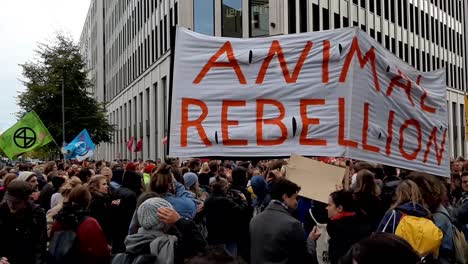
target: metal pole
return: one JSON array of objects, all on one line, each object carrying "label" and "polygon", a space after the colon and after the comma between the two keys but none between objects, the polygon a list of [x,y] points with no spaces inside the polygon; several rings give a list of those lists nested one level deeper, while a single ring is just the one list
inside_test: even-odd
[{"label": "metal pole", "polygon": [[61,85],[62,103],[61,107],[62,109],[62,147],[65,147],[65,110],[64,106],[65,102],[64,85],[64,80],[62,79]]}]

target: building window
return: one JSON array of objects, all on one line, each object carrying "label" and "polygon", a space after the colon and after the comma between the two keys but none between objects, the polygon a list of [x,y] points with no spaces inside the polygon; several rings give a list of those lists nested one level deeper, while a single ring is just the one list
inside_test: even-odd
[{"label": "building window", "polygon": [[242,37],[242,0],[222,0],[222,36],[229,37]]},{"label": "building window", "polygon": [[319,6],[315,4],[314,3],[312,8],[313,26],[313,31],[319,31],[320,29],[320,23],[319,10]]},{"label": "building window", "polygon": [[250,1],[250,17],[251,21],[250,36],[252,37],[265,36],[269,35],[269,0],[256,0],[254,1]]},{"label": "building window", "polygon": [[288,3],[288,15],[289,33],[291,34],[296,33],[296,19],[295,21],[296,15],[296,1],[294,0],[289,0]]},{"label": "building window", "polygon": [[457,107],[456,102],[452,102],[452,106],[453,128],[453,139],[454,145],[453,143],[454,149],[454,156],[455,158],[458,154],[458,143],[457,145],[458,139],[458,132],[457,134],[458,128],[457,112]]},{"label": "building window", "polygon": [[328,30],[330,29],[329,24],[329,13],[328,9],[322,8],[323,25],[323,30]]},{"label": "building window", "polygon": [[193,7],[194,31],[203,34],[213,36],[214,34],[214,0],[193,0]]},{"label": "building window", "polygon": [[461,138],[461,154],[464,158],[465,154],[465,143],[466,145],[465,138],[465,124],[464,109],[464,105],[462,104],[460,104],[460,124],[461,134],[460,132]]},{"label": "building window", "polygon": [[334,26],[335,30],[336,28],[340,28],[340,15],[336,13],[334,13]]}]

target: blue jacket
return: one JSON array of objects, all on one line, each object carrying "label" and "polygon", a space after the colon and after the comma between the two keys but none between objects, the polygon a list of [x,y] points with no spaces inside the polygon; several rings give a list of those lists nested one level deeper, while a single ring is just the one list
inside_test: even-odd
[{"label": "blue jacket", "polygon": [[434,222],[437,227],[443,232],[443,238],[442,243],[440,249],[440,256],[443,257],[451,256],[454,252],[454,248],[453,239],[454,235],[453,230],[453,225],[451,219],[447,210],[444,206],[440,205],[440,206],[437,210],[433,215]]},{"label": "blue jacket", "polygon": [[404,213],[404,214],[419,217],[427,217],[428,213],[423,206],[419,204],[414,204],[409,202],[398,206],[395,210],[395,218],[393,221],[392,215],[393,211],[388,211],[384,216],[377,229],[378,232],[394,233]]},{"label": "blue jacket", "polygon": [[171,193],[167,193],[165,197],[161,197],[168,201],[174,208],[179,214],[182,217],[190,219],[194,219],[197,211],[197,201],[193,194],[193,193],[186,191],[185,187],[179,182],[175,182],[175,187],[176,193],[175,195]]}]

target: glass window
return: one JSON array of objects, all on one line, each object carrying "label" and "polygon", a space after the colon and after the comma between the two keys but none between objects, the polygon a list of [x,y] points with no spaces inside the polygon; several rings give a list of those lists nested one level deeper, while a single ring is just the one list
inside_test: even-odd
[{"label": "glass window", "polygon": [[242,0],[222,0],[222,36],[229,37],[242,37]]},{"label": "glass window", "polygon": [[269,0],[254,0],[250,2],[250,12],[251,26],[250,33],[251,37],[264,36],[269,35]]},{"label": "glass window", "polygon": [[213,36],[214,34],[214,0],[193,0],[194,31],[203,34]]}]

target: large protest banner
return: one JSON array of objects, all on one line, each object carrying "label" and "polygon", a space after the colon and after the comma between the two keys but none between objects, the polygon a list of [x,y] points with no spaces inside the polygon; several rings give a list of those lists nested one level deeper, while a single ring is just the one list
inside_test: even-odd
[{"label": "large protest banner", "polygon": [[347,157],[390,165],[445,176],[449,176],[448,127],[444,69],[431,72],[419,72],[392,54],[365,33],[356,28],[347,28],[330,31],[247,39],[211,37],[195,33],[183,28],[178,28],[176,37],[169,147],[169,155],[198,157],[215,156],[247,157],[288,156],[292,153],[307,156],[322,156]]}]

